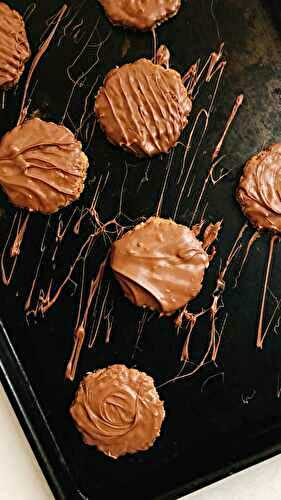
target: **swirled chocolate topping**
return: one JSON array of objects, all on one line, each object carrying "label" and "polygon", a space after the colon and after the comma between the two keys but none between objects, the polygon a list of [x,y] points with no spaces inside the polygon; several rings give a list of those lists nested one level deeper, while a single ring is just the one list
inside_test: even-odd
[{"label": "swirled chocolate topping", "polygon": [[150,30],[170,18],[176,15],[180,8],[181,4],[181,0],[98,0],[104,9],[106,14],[113,25],[120,25],[138,30]]},{"label": "swirled chocolate topping", "polygon": [[277,232],[281,232],[281,144],[275,144],[250,159],[246,164],[236,192],[236,196],[239,203],[244,214],[257,229],[268,229]]},{"label": "swirled chocolate topping", "polygon": [[[127,64],[110,72],[105,79],[103,87],[99,91],[95,105],[95,111],[97,118],[109,141],[124,148],[138,156],[152,156],[162,153],[167,153],[176,143],[188,122],[188,117],[191,111],[192,103],[186,89],[178,72],[146,59],[141,59],[131,64]],[[162,46],[158,52],[159,59],[167,66],[169,58],[168,49]],[[166,55],[163,59],[164,51]]]},{"label": "swirled chocolate topping", "polygon": [[0,2],[0,87],[6,89],[15,86],[19,80],[24,70],[25,64],[30,57],[31,53],[26,33],[25,26],[22,16],[16,11],[11,9],[7,4]]},{"label": "swirled chocolate topping", "polygon": [[135,369],[129,369],[123,365],[113,365],[107,368],[98,370],[93,373],[89,373],[82,381],[77,392],[76,397],[70,409],[71,414],[78,429],[81,433],[85,444],[94,445],[101,451],[110,457],[115,458],[130,453],[146,450],[151,447],[160,433],[161,426],[165,416],[163,404],[160,400],[152,378],[146,374]]},{"label": "swirled chocolate topping", "polygon": [[125,294],[135,305],[147,307],[166,315],[171,314],[197,296],[200,292],[205,271],[209,264],[209,256],[203,248],[202,242],[197,239],[193,231],[182,225],[177,224],[173,221],[156,217],[152,217],[144,223],[138,225],[113,244],[111,255],[111,266]]},{"label": "swirled chocolate topping", "polygon": [[30,210],[50,214],[78,199],[84,187],[84,183],[88,166],[88,159],[81,149],[81,144],[69,130],[63,126],[44,121],[38,118],[33,118],[16,127],[5,135],[0,142],[0,184],[12,203],[16,206]]}]

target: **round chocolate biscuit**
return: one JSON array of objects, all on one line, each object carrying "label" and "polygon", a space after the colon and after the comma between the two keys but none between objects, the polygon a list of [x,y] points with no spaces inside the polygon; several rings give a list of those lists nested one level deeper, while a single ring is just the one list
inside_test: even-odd
[{"label": "round chocolate biscuit", "polygon": [[163,22],[176,15],[181,7],[181,0],[99,0],[100,4],[102,5],[109,20],[115,25],[120,25],[141,31],[151,30]]},{"label": "round chocolate biscuit", "polygon": [[[139,156],[152,156],[162,153],[166,153],[175,145],[188,122],[188,117],[192,108],[192,102],[178,72],[151,61],[146,59],[140,59],[133,63],[124,65],[111,71],[107,76],[96,98],[95,109],[96,116],[109,141]],[[165,62],[166,67],[169,63],[168,50],[162,46],[158,52],[158,58]]]},{"label": "round chocolate biscuit", "polygon": [[171,315],[198,295],[201,289],[205,271],[209,265],[209,256],[203,248],[202,242],[198,240],[192,230],[171,220],[164,219],[157,217],[151,217],[145,222],[138,225],[114,243],[112,247],[110,265],[127,298],[135,305],[145,307],[158,311],[162,314]]},{"label": "round chocolate biscuit", "polygon": [[135,369],[130,369],[123,365],[113,365],[107,368],[100,369],[92,373],[88,373],[81,383],[71,407],[70,412],[78,429],[81,433],[85,444],[95,446],[102,452],[114,459],[126,454],[146,450],[152,446],[155,440],[160,434],[161,426],[165,416],[163,404],[160,400],[152,378],[146,374]]},{"label": "round chocolate biscuit", "polygon": [[281,144],[274,144],[251,158],[246,164],[236,192],[236,197],[244,214],[256,229],[266,229],[277,232],[281,232]]},{"label": "round chocolate biscuit", "polygon": [[31,54],[24,23],[22,16],[16,11],[11,9],[7,4],[0,2],[0,87],[3,89],[11,88],[17,84],[24,70],[25,64],[30,57]]},{"label": "round chocolate biscuit", "polygon": [[10,200],[15,206],[32,211],[37,211],[48,214],[54,213],[79,198],[84,186],[88,165],[88,159],[82,151],[81,143],[76,139],[72,132],[63,126],[37,118],[33,118],[16,127],[4,135],[0,142],[0,184]]}]

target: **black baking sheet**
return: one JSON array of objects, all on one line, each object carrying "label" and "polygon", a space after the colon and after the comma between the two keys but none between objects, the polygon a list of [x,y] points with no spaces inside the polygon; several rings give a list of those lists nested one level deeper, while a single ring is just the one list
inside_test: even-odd
[{"label": "black baking sheet", "polygon": [[[103,291],[111,283],[106,311],[114,321],[110,344],[104,344],[107,322],[103,317],[95,348],[83,350],[74,384],[64,381],[64,372],[73,344],[72,336],[76,317],[82,268],[81,262],[57,303],[44,318],[29,316],[27,325],[23,308],[40,256],[40,247],[47,221],[45,216],[33,215],[28,225],[14,277],[9,287],[1,285],[1,315],[5,329],[2,333],[0,354],[2,377],[17,412],[57,498],[109,498],[113,495],[129,499],[174,498],[281,451],[281,346],[278,309],[262,352],[255,348],[258,313],[269,241],[266,234],[255,243],[237,287],[233,288],[243,255],[243,248],[227,274],[226,288],[217,324],[220,329],[227,318],[216,366],[208,362],[194,377],[161,387],[159,392],[164,401],[167,415],[161,436],[150,451],[113,461],[83,444],[69,417],[68,409],[80,380],[86,372],[115,363],[123,363],[147,371],[159,386],[177,373],[184,332],[177,336],[171,319],[152,317],[146,322],[136,352],[135,347],[142,313],[123,298],[109,271],[106,274]],[[209,306],[220,264],[225,262],[233,243],[245,221],[234,199],[233,194],[245,160],[264,146],[281,140],[281,56],[280,7],[277,2],[254,0],[184,0],[180,14],[157,30],[157,44],[165,43],[171,49],[171,64],[183,74],[194,61],[201,59],[201,65],[223,40],[227,67],[219,88],[206,135],[202,138],[203,123],[196,131],[183,175],[178,183],[185,148],[179,143],[173,155],[148,160],[137,160],[110,145],[98,128],[94,129],[92,113],[95,93],[109,69],[143,56],[153,57],[152,34],[127,32],[109,25],[97,1],[68,2],[72,7],[71,13],[62,23],[55,38],[32,78],[29,112],[60,123],[65,113],[64,125],[77,130],[84,110],[89,117],[80,134],[91,162],[87,187],[77,206],[81,208],[90,204],[100,178],[107,181],[96,208],[102,220],[106,221],[117,214],[121,205],[124,224],[155,213],[170,159],[171,169],[164,195],[161,216],[172,216],[191,158],[198,153],[177,214],[177,221],[188,225],[210,164],[211,154],[220,136],[237,95],[244,92],[245,102],[225,142],[223,167],[232,171],[220,183],[208,186],[200,210],[206,207],[205,218],[210,222],[225,219],[217,247],[217,255],[206,275],[204,290],[190,307],[193,312]],[[59,218],[66,224],[74,210],[70,208],[50,218],[46,241],[48,249],[43,260],[38,287],[44,287],[53,274],[55,286],[60,283],[81,246],[93,228],[90,217],[84,218],[79,237],[69,230],[59,250],[55,270],[50,259]],[[9,3],[27,15],[27,27],[34,53],[46,35],[62,2],[40,0],[35,4],[21,0]],[[5,94],[0,112],[0,132],[5,132],[15,125],[20,107],[24,78],[18,88]],[[280,297],[280,246],[276,245],[265,320],[269,320]],[[192,359],[198,363],[207,344],[210,325],[206,318],[198,322],[191,345]],[[203,84],[195,103],[189,126],[180,141],[185,144],[197,113],[209,104],[214,90],[215,79],[208,85]],[[85,291],[106,251],[107,242],[102,240],[94,249],[86,263]],[[15,211],[1,194],[0,244],[3,248]],[[250,227],[245,232],[242,242],[244,249],[253,231]],[[90,316],[89,331],[95,318],[93,309]],[[67,115],[65,108],[72,94]]]}]

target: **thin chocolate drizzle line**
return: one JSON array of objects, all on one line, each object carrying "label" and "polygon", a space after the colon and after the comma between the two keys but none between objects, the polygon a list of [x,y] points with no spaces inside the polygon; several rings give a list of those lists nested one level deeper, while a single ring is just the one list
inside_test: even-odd
[{"label": "thin chocolate drizzle line", "polygon": [[[189,346],[192,333],[195,326],[197,322],[197,319],[203,315],[207,312],[207,310],[203,310],[196,314],[189,313],[186,309],[180,314],[184,313],[184,318],[188,321],[189,325],[188,331],[184,345],[182,351],[181,357],[181,361],[185,362],[179,373],[179,375],[182,373],[186,365],[186,362],[190,360],[189,350]],[[181,320],[179,321],[182,321],[182,317]]]},{"label": "thin chocolate drizzle line", "polygon": [[[17,262],[20,252],[21,246],[27,226],[30,214],[28,213],[22,223],[23,212],[18,210],[14,216],[10,231],[1,255],[1,267],[2,281],[7,287],[11,282],[16,266]],[[18,221],[17,228],[15,238],[10,249],[10,257],[14,260],[8,277],[5,268],[5,257],[8,245],[9,245],[12,234],[17,219],[18,217]]]},{"label": "thin chocolate drizzle line", "polygon": [[221,38],[221,36],[219,26],[217,19],[215,15],[214,8],[214,0],[211,0],[210,11],[211,11],[211,15],[214,21],[216,28],[218,39],[219,41]]},{"label": "thin chocolate drizzle line", "polygon": [[93,245],[93,244],[89,245],[82,259],[83,264],[82,265],[81,283],[80,290],[80,294],[78,310],[76,323],[75,330],[77,330],[79,325],[80,321],[82,306],[84,290],[85,282],[86,262],[89,255],[92,249]]},{"label": "thin chocolate drizzle line", "polygon": [[[181,374],[185,367],[186,363],[190,359],[189,354],[189,346],[192,333],[197,321],[197,319],[203,315],[211,309],[203,310],[196,314],[188,312],[186,305],[181,312],[177,317],[175,321],[176,327],[177,325],[178,332],[182,325],[183,319],[187,320],[189,327],[185,343],[184,344],[181,357],[181,360],[185,362],[178,375]],[[216,240],[221,229],[222,221],[217,222],[219,223],[213,224],[209,224],[205,230],[203,238],[203,248],[206,252],[212,244]],[[200,221],[202,222],[192,228],[196,236],[200,234],[204,223],[204,221]],[[211,262],[216,252],[214,246],[212,252],[209,258]]]},{"label": "thin chocolate drizzle line", "polygon": [[173,160],[175,151],[175,149],[174,149],[169,152],[168,163],[166,168],[166,172],[163,185],[161,191],[159,200],[155,215],[158,217],[160,216],[163,203],[164,196],[167,185],[168,180],[170,173]]},{"label": "thin chocolate drizzle line", "polygon": [[129,171],[128,164],[125,160],[125,174],[121,185],[119,203],[119,207],[118,212],[116,217],[118,217],[122,215],[123,202],[125,190],[125,187]]},{"label": "thin chocolate drizzle line", "polygon": [[[72,36],[73,41],[76,42],[77,36],[77,27],[79,30],[79,35],[80,33],[80,29],[83,25],[84,20],[81,17],[81,21],[77,22],[75,26],[74,22],[78,15],[79,15],[87,0],[82,0],[84,1],[80,1],[76,11],[74,11],[73,15],[71,18],[70,16],[71,12],[72,7],[70,7],[68,12],[66,16],[65,17],[65,21],[70,17],[68,22],[66,23],[64,27],[62,25],[61,29],[62,33],[59,37],[58,40],[57,45],[59,48],[61,44],[63,39],[67,36],[68,32],[68,27],[70,32],[70,36]],[[47,31],[49,26],[55,22],[55,18],[54,15],[51,19],[50,17],[48,26],[46,30]]]},{"label": "thin chocolate drizzle line", "polygon": [[[203,239],[203,246],[202,244],[203,249],[207,252],[210,247],[218,237],[219,233],[220,233],[223,221],[223,219],[217,222],[218,223],[212,224],[212,223],[208,225],[204,232]],[[212,260],[214,256],[212,251],[211,255],[209,256]],[[202,226],[202,220],[199,224],[199,226]]]},{"label": "thin chocolate drizzle line", "polygon": [[82,265],[81,280],[80,287],[79,302],[78,307],[77,318],[75,327],[75,331],[78,329],[80,321],[82,306],[84,291],[85,281],[86,261],[87,256],[86,254],[84,259],[83,257]]},{"label": "thin chocolate drizzle line", "polygon": [[[185,168],[187,157],[188,154],[190,150],[193,137],[195,131],[199,120],[203,114],[205,118],[205,122],[203,131],[204,135],[207,129],[209,119],[207,111],[203,107],[197,114],[186,144],[187,145],[184,145],[185,150],[183,159],[182,164],[182,166],[179,177],[178,176],[177,184],[179,184],[183,175]],[[194,163],[196,158],[195,154],[191,163],[190,162],[189,168],[186,175],[186,183],[188,179]],[[198,148],[200,148],[201,142],[199,142]]]},{"label": "thin chocolate drizzle line", "polygon": [[33,2],[27,7],[22,17],[23,17],[24,20],[26,24],[27,22],[35,10],[36,10],[37,6],[36,2]]},{"label": "thin chocolate drizzle line", "polygon": [[93,320],[88,343],[88,348],[90,348],[90,345],[93,334],[94,328],[96,323],[96,319],[98,307],[98,305],[100,302],[100,297],[102,289],[102,281],[99,282],[101,283],[99,283],[95,297],[95,302],[96,306],[93,308],[93,312],[92,314]]},{"label": "thin chocolate drizzle line", "polygon": [[66,118],[71,101],[76,88],[98,64],[100,60],[99,55],[100,52],[105,43],[107,42],[113,32],[111,30],[106,36],[98,45],[96,53],[96,58],[89,68],[85,71],[75,80],[72,78],[71,71],[75,66],[85,52],[89,46],[93,36],[98,31],[98,27],[100,20],[100,16],[96,22],[94,27],[91,33],[79,54],[74,60],[72,64],[67,67],[67,74],[70,80],[73,84],[67,103],[64,113],[62,117],[61,124],[63,124]]},{"label": "thin chocolate drizzle line", "polygon": [[[70,25],[73,25],[75,20],[81,11],[87,1],[88,0],[84,0],[79,2],[79,6],[65,26],[64,26],[62,35],[59,38],[57,46],[60,47],[63,38],[67,36],[67,31],[69,27],[70,29],[70,33],[72,36],[74,41],[76,41],[77,35],[76,36],[76,31],[77,27],[81,27],[83,23],[83,17],[76,25],[72,26]],[[71,8],[70,8],[69,13],[70,15],[71,9]]]},{"label": "thin chocolate drizzle line", "polygon": [[271,272],[273,252],[275,243],[280,239],[280,235],[273,234],[270,241],[266,272],[263,291],[262,300],[260,310],[260,314],[257,335],[256,346],[262,350],[264,341],[268,328],[267,328],[263,334],[263,323],[265,304],[267,289],[270,276]]},{"label": "thin chocolate drizzle line", "polygon": [[98,288],[100,282],[102,281],[109,254],[109,251],[107,255],[101,264],[99,270],[95,279],[91,281],[90,289],[86,306],[82,320],[80,326],[75,330],[74,337],[74,345],[69,362],[68,362],[65,374],[65,378],[70,380],[70,382],[74,380],[81,351],[85,338],[85,333],[88,319],[89,311]]},{"label": "thin chocolate drizzle line", "polygon": [[18,256],[20,253],[21,246],[24,236],[27,226],[27,225],[30,215],[28,212],[21,226],[19,227],[18,228],[16,236],[10,251],[10,255],[12,258]]},{"label": "thin chocolate drizzle line", "polygon": [[85,153],[87,152],[89,148],[95,132],[97,122],[96,118],[93,122],[93,124],[89,140],[88,140],[87,144],[84,149]]},{"label": "thin chocolate drizzle line", "polygon": [[227,121],[225,128],[221,137],[212,155],[212,163],[216,160],[219,155],[224,142],[225,138],[230,127],[237,114],[239,109],[242,105],[244,100],[244,96],[245,95],[241,94],[236,99],[235,103]]},{"label": "thin chocolate drizzle line", "polygon": [[197,62],[190,66],[190,67],[187,71],[182,78],[182,81],[185,85],[187,81],[188,82],[187,89],[192,96],[193,89],[196,84],[197,80],[198,69],[199,67],[199,62]]},{"label": "thin chocolate drizzle line", "polygon": [[77,264],[81,260],[83,256],[83,252],[86,252],[88,248],[93,242],[93,241],[97,235],[93,232],[87,239],[82,246],[78,254],[73,263],[70,267],[69,271],[62,283],[54,294],[52,298],[50,297],[51,291],[51,284],[46,296],[41,296],[41,301],[40,310],[43,314],[47,312],[55,303],[58,299],[62,291],[72,276]]},{"label": "thin chocolate drizzle line", "polygon": [[101,175],[97,184],[90,207],[84,208],[81,211],[80,217],[79,218],[74,227],[73,232],[78,235],[80,231],[81,224],[84,219],[89,214],[96,224],[101,228],[102,224],[99,219],[98,214],[96,210],[96,207],[100,197],[104,190],[108,182],[110,174],[109,171],[108,171],[105,177],[104,183],[103,184],[101,188],[101,186],[103,178],[103,175]]},{"label": "thin chocolate drizzle line", "polygon": [[74,336],[74,345],[69,362],[68,362],[65,374],[65,378],[71,381],[73,381],[75,377],[76,372],[79,359],[82,347],[84,342],[85,336],[85,329],[81,326],[75,331]]},{"label": "thin chocolate drizzle line", "polygon": [[246,262],[248,258],[250,251],[256,240],[260,238],[262,236],[261,235],[260,231],[256,230],[250,239],[246,248],[245,254],[243,258],[243,260],[241,264],[240,269],[237,276],[236,276],[233,288],[236,288],[242,272],[244,268]]},{"label": "thin chocolate drizzle line", "polygon": [[279,399],[281,395],[281,390],[280,377],[280,373],[278,373],[277,378],[277,386],[276,397]]},{"label": "thin chocolate drizzle line", "polygon": [[[213,52],[210,57],[210,62],[206,78],[206,82],[210,82],[216,71],[218,71],[220,65],[218,65],[218,63],[221,59],[223,54],[224,44],[225,43],[221,43],[218,52]],[[225,64],[225,61],[222,62]]]},{"label": "thin chocolate drizzle line", "polygon": [[46,247],[45,242],[47,234],[50,224],[50,220],[51,216],[49,216],[46,223],[40,248],[40,256],[39,260],[34,276],[32,283],[24,308],[27,314],[31,306],[32,299],[34,291],[38,278],[44,254],[45,254]]},{"label": "thin chocolate drizzle line", "polygon": [[191,227],[191,229],[195,236],[198,237],[200,234],[205,223],[205,220],[204,219],[200,219],[202,220],[197,224]]},{"label": "thin chocolate drizzle line", "polygon": [[139,320],[138,324],[137,337],[136,341],[131,358],[132,359],[134,359],[139,345],[140,339],[142,335],[144,328],[148,315],[148,310],[144,310],[142,314],[142,318]]},{"label": "thin chocolate drizzle line", "polygon": [[212,361],[216,360],[218,349],[216,345],[216,332],[217,334],[216,326],[217,316],[219,309],[223,307],[223,303],[222,305],[219,304],[226,288],[225,277],[227,271],[232,262],[239,252],[241,250],[242,246],[240,242],[248,225],[247,223],[243,225],[236,239],[228,256],[223,270],[219,272],[217,279],[216,288],[212,294],[213,300],[212,304],[210,308],[211,329],[210,344],[210,350],[212,347]]},{"label": "thin chocolate drizzle line", "polygon": [[[193,211],[192,218],[190,222],[190,225],[194,224],[199,208],[206,190],[207,186],[209,182],[213,177],[214,170],[215,170],[217,166],[221,163],[224,158],[225,157],[223,157],[218,159],[218,160],[211,164],[211,166],[205,178],[200,192],[198,198],[197,196],[197,201],[195,207]],[[230,172],[226,172],[228,173],[224,175],[219,177],[219,181],[220,180],[228,174]],[[203,215],[202,213],[201,217],[201,219]]]},{"label": "thin chocolate drizzle line", "polygon": [[203,393],[206,386],[208,385],[209,381],[214,379],[221,376],[223,384],[224,382],[225,375],[224,372],[218,372],[220,373],[216,373],[208,377],[202,384],[200,392]]},{"label": "thin chocolate drizzle line", "polygon": [[79,261],[86,259],[91,251],[94,244],[99,236],[106,234],[106,228],[113,224],[118,228],[118,224],[115,219],[109,221],[104,224],[101,223],[98,218],[98,214],[97,214],[98,229],[93,233],[89,236],[82,246],[70,268],[68,273],[63,281],[51,298],[51,283],[47,294],[41,293],[39,311],[43,314],[46,312],[55,304],[68,281],[70,281],[73,273]]},{"label": "thin chocolate drizzle line", "polygon": [[1,109],[4,110],[6,105],[6,94],[7,94],[6,90],[2,90],[2,96],[1,105]]},{"label": "thin chocolate drizzle line", "polygon": [[156,63],[157,59],[157,36],[155,28],[154,28],[151,30],[153,42],[153,55],[152,62]]},{"label": "thin chocolate drizzle line", "polygon": [[4,284],[8,286],[10,284],[15,268],[18,256],[15,257],[9,276],[7,277],[5,266],[4,262],[6,253],[12,234],[16,221],[19,215],[18,227],[19,227],[21,220],[22,216],[22,212],[17,211],[14,216],[13,220],[5,245],[1,254],[1,270],[2,280]]},{"label": "thin chocolate drizzle line", "polygon": [[140,181],[137,190],[137,192],[138,194],[142,187],[142,186],[145,182],[149,182],[149,178],[148,176],[151,165],[151,158],[149,158],[149,159],[146,166],[145,170],[144,175]]},{"label": "thin chocolate drizzle line", "polygon": [[216,364],[216,360],[221,342],[222,337],[224,332],[228,317],[228,313],[226,313],[225,316],[220,333],[217,332],[217,329],[215,333],[217,334],[217,339],[215,338],[213,345],[212,358],[212,362]]},{"label": "thin chocolate drizzle line", "polygon": [[[211,362],[216,362],[217,357],[222,335],[227,321],[227,314],[224,321],[220,335],[217,334],[216,323],[216,317],[219,310],[224,305],[219,305],[219,301],[225,290],[225,276],[229,267],[241,249],[241,244],[240,242],[248,225],[249,224],[244,224],[238,234],[227,258],[223,270],[219,272],[217,279],[216,288],[212,294],[213,300],[210,308],[201,313],[203,314],[208,311],[210,311],[211,326],[210,339],[207,349],[200,363],[196,364],[194,369],[187,374],[179,375],[179,374],[160,385],[156,388],[158,389],[173,382],[191,377],[201,369],[205,365],[210,354],[212,351]],[[194,364],[189,359],[184,363]]]},{"label": "thin chocolate drizzle line", "polygon": [[[101,306],[99,316],[97,323],[97,325],[95,328],[95,333],[93,336],[94,324],[91,333],[91,338],[88,345],[89,348],[92,348],[94,345],[97,337],[104,312],[110,288],[110,283],[109,283],[106,290]],[[100,282],[101,282],[104,273],[104,269],[107,262],[106,258],[104,267],[102,272],[102,276]]]},{"label": "thin chocolate drizzle line", "polygon": [[200,193],[198,197],[191,222],[193,224],[208,184],[210,180],[215,184],[221,180],[231,172],[229,171],[221,175],[215,180],[213,176],[214,171],[217,165],[222,161],[223,157],[219,159],[218,158],[225,139],[231,125],[237,114],[239,109],[243,103],[244,97],[241,93],[236,99],[234,105],[225,125],[224,130],[220,139],[212,155],[212,160],[210,168],[205,179]]},{"label": "thin chocolate drizzle line", "polygon": [[[51,27],[55,25],[58,19],[60,12],[61,11],[59,11],[49,16],[51,17],[47,18],[45,22],[46,26],[41,35],[39,40],[42,45],[44,39]],[[72,7],[69,7],[68,11],[65,16],[64,20],[66,21],[68,18],[71,12]],[[58,45],[59,47],[59,42]]]},{"label": "thin chocolate drizzle line", "polygon": [[[194,91],[195,86],[199,83],[202,76],[206,70],[207,68],[207,74],[205,78],[205,81],[209,83],[212,79],[216,72],[220,70],[222,68],[221,67],[222,62],[225,67],[226,61],[221,61],[223,54],[224,43],[222,43],[219,47],[219,48],[218,52],[212,52],[203,67],[198,74],[198,70],[197,72],[196,81],[195,79],[194,85],[192,89],[192,94]],[[196,62],[197,66],[197,71],[199,68],[199,64],[200,60]]]},{"label": "thin chocolate drizzle line", "polygon": [[31,79],[36,68],[44,54],[47,50],[63,17],[68,7],[65,3],[61,9],[60,8],[60,13],[57,21],[49,36],[43,44],[39,49],[30,67],[25,86],[24,91],[21,108],[18,121],[17,126],[23,123],[26,117],[28,109],[26,105],[27,94],[31,80]]},{"label": "thin chocolate drizzle line", "polygon": [[114,308],[113,302],[112,301],[111,306],[108,311],[104,316],[104,318],[107,323],[107,328],[106,332],[105,343],[109,343],[110,342],[113,326],[113,324],[114,318],[110,316],[113,314]]},{"label": "thin chocolate drizzle line", "polygon": [[[188,179],[198,154],[200,148],[209,126],[209,119],[212,112],[214,104],[218,91],[225,67],[225,61],[223,61],[220,68],[219,73],[215,87],[210,104],[208,110],[204,110],[205,115],[206,119],[205,125],[192,160],[186,177],[185,178],[176,203],[176,207],[174,213],[174,218],[176,217],[186,188]],[[194,218],[193,216],[190,226],[192,225]],[[190,144],[188,141],[187,144],[190,148]],[[184,163],[183,166],[184,169]],[[194,129],[193,132],[194,134]],[[186,155],[185,157],[186,160]]]},{"label": "thin chocolate drizzle line", "polygon": [[[275,301],[276,303],[276,305],[273,312],[271,317],[268,323],[264,332],[264,336],[266,336],[272,324],[278,310],[280,310],[281,300],[281,299],[277,299],[277,298],[270,289],[269,287],[268,290],[268,291]],[[275,334],[278,335],[278,330],[280,326],[281,316],[278,317],[273,329]]]},{"label": "thin chocolate drizzle line", "polygon": [[63,240],[66,235],[69,228],[74,217],[79,210],[79,208],[75,207],[72,212],[72,213],[67,222],[65,226],[64,227],[64,223],[62,219],[62,214],[59,214],[59,218],[56,236],[55,241],[55,247],[52,255],[51,260],[54,263],[56,259],[60,245],[61,245]]},{"label": "thin chocolate drizzle line", "polygon": [[89,119],[91,117],[94,115],[94,111],[88,112],[88,114],[87,115],[88,103],[90,98],[93,92],[100,77],[98,74],[94,82],[90,88],[89,92],[88,92],[84,101],[83,113],[82,113],[79,124],[79,128],[76,131],[76,135],[82,134],[82,130],[85,125]]}]

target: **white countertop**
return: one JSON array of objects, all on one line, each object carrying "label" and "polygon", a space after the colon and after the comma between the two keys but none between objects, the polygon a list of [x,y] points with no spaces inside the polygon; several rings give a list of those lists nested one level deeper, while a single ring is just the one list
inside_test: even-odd
[{"label": "white countertop", "polygon": [[[46,482],[9,402],[1,385],[0,386],[0,500],[53,500],[53,496]],[[281,500],[281,455],[276,457],[212,485],[188,496],[186,500]]]}]

